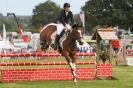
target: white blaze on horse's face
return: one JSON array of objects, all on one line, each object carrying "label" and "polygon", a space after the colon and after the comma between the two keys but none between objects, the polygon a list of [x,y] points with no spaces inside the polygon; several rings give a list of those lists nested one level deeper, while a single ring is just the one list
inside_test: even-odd
[{"label": "white blaze on horse's face", "polygon": [[81,31],[82,30],[78,30],[79,34],[80,34],[80,38],[82,38],[83,37]]},{"label": "white blaze on horse's face", "polygon": [[81,30],[78,30],[78,32],[80,35],[80,41],[79,42],[81,46],[83,43],[83,38]]}]

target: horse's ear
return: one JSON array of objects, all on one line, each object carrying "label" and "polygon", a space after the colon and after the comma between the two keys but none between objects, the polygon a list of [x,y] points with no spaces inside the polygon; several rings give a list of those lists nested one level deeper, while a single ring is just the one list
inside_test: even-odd
[{"label": "horse's ear", "polygon": [[78,25],[81,29],[83,27],[83,23],[82,23]]},{"label": "horse's ear", "polygon": [[78,28],[78,24],[75,24],[73,25],[72,26],[73,29]]}]

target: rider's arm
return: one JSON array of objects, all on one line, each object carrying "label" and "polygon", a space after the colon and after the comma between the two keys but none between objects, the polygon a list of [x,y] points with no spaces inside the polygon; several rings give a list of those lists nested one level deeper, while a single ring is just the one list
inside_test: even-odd
[{"label": "rider's arm", "polygon": [[74,24],[73,15],[72,11],[71,13],[70,11],[70,15],[71,25],[73,25]]},{"label": "rider's arm", "polygon": [[61,23],[65,26],[64,14],[64,11],[61,11],[60,15],[60,19]]}]

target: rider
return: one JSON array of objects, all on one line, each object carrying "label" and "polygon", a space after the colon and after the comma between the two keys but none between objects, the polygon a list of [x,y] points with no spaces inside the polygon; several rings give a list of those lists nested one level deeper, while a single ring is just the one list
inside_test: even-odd
[{"label": "rider", "polygon": [[60,35],[64,28],[67,29],[69,29],[70,31],[71,27],[69,24],[73,25],[73,21],[74,23],[73,18],[73,14],[70,10],[70,4],[68,3],[64,3],[63,9],[64,8],[61,12],[58,19],[57,20],[57,32],[55,40],[55,45],[54,49],[57,50],[57,47],[59,43]]}]

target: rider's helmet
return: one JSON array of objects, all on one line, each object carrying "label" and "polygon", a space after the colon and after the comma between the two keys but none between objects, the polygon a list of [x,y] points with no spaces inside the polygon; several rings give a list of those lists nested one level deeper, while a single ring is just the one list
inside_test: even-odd
[{"label": "rider's helmet", "polygon": [[68,7],[70,7],[70,4],[68,3],[64,3],[64,4],[63,8]]}]

